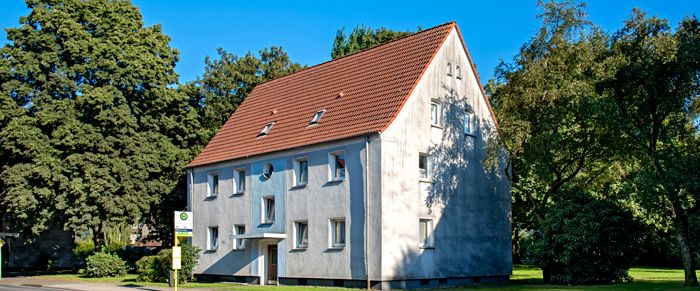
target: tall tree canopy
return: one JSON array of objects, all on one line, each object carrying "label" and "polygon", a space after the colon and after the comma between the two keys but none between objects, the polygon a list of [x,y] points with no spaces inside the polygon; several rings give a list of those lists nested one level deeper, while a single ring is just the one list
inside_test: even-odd
[{"label": "tall tree canopy", "polygon": [[356,26],[350,34],[346,35],[343,28],[337,30],[331,53],[331,57],[334,59],[390,41],[412,34],[410,31],[396,31],[382,27],[374,30],[371,28],[363,26]]},{"label": "tall tree canopy", "polygon": [[126,1],[94,0],[27,0],[30,15],[20,18],[20,27],[7,29],[9,44],[0,49],[0,152],[2,163],[0,204],[14,227],[36,235],[54,223],[72,231],[92,230],[96,246],[102,245],[105,227],[135,222],[175,186],[185,164],[192,156],[191,144],[201,142],[197,113],[190,105],[187,96],[173,89],[178,77],[174,70],[179,53],[169,46],[170,39],[162,33],[160,26],[145,27],[139,10]]},{"label": "tall tree canopy", "polygon": [[259,56],[249,52],[244,57],[239,57],[220,48],[217,51],[219,55],[218,59],[212,60],[208,56],[205,60],[205,72],[203,77],[180,87],[180,91],[190,96],[193,107],[198,109],[202,124],[205,129],[205,134],[210,137],[223,125],[256,85],[297,71],[305,67],[291,61],[286,52],[280,47],[271,47],[259,51]]},{"label": "tall tree canopy", "polygon": [[625,178],[629,180],[636,198],[648,215],[652,216],[661,223],[668,224],[675,233],[684,265],[686,286],[698,286],[695,258],[698,250],[694,250],[692,240],[693,228],[699,229],[697,219],[700,214],[700,181],[697,176],[700,171],[700,132],[696,126],[697,112],[693,105],[697,106],[700,93],[700,23],[696,17],[688,17],[681,22],[677,30],[673,31],[666,20],[648,16],[640,10],[634,10],[631,17],[612,39],[611,56],[621,61],[619,68],[603,88],[610,93],[611,101],[619,112],[615,121],[621,128],[619,136],[627,154],[623,158],[638,165]]}]

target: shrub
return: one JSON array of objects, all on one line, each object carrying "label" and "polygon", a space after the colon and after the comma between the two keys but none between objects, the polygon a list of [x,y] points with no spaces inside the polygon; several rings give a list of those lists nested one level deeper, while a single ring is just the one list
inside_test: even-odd
[{"label": "shrub", "polygon": [[142,282],[167,282],[169,269],[166,263],[162,262],[162,256],[158,255],[154,255],[150,256],[145,256],[138,260],[136,263],[137,281]]},{"label": "shrub", "polygon": [[[138,274],[137,279],[138,281],[167,282],[172,264],[172,249],[164,249],[154,256],[147,256],[140,259],[136,264],[136,269]],[[193,269],[199,258],[200,249],[187,243],[181,245],[182,249],[182,255],[181,268],[178,272],[178,282],[184,283],[193,279]]]},{"label": "shrub", "polygon": [[87,258],[94,253],[95,248],[92,240],[81,240],[77,242],[73,250],[73,253],[76,258],[77,263],[78,267],[82,267],[84,265]]},{"label": "shrub", "polygon": [[125,276],[127,272],[126,264],[123,260],[116,255],[111,254],[103,252],[98,252],[93,255],[87,258],[86,267],[85,272],[88,277],[116,277]]},{"label": "shrub", "polygon": [[537,265],[543,269],[546,281],[548,276],[552,284],[605,284],[623,282],[631,279],[628,275],[628,271],[640,250],[643,225],[627,210],[620,205],[609,200],[596,199],[583,192],[574,192],[566,194],[550,208],[540,226],[539,238],[535,240],[530,249]]}]

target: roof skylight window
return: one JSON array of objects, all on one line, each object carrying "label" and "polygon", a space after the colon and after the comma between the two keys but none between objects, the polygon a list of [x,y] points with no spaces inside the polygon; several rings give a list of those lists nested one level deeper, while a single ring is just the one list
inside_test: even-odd
[{"label": "roof skylight window", "polygon": [[309,125],[314,125],[318,124],[321,118],[325,112],[327,110],[323,109],[315,113]]},{"label": "roof skylight window", "polygon": [[274,122],[271,122],[265,125],[265,126],[257,136],[259,137],[266,136],[269,132],[273,126],[274,124]]}]

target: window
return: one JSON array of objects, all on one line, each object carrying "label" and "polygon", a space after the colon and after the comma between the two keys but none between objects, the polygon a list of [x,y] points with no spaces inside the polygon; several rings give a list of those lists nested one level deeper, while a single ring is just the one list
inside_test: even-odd
[{"label": "window", "polygon": [[426,248],[433,247],[432,232],[432,219],[420,219],[419,222],[419,236],[420,240],[419,243],[421,248]]},{"label": "window", "polygon": [[295,223],[295,248],[299,249],[303,249],[308,247],[308,222],[306,221],[299,221]]},{"label": "window", "polygon": [[257,136],[259,137],[266,136],[269,132],[273,126],[274,124],[274,122],[272,122],[265,125],[265,126]]},{"label": "window", "polygon": [[245,192],[246,184],[245,173],[245,169],[238,169],[234,171],[234,194],[240,194]]},{"label": "window", "polygon": [[263,223],[268,224],[274,223],[275,217],[275,201],[274,197],[264,197],[263,200]]},{"label": "window", "polygon": [[473,135],[473,115],[471,112],[467,111],[465,111],[464,120],[464,134]]},{"label": "window", "polygon": [[440,108],[439,104],[435,102],[431,102],[431,108],[430,115],[431,125],[439,126],[440,124]]},{"label": "window", "polygon": [[456,77],[457,79],[461,79],[462,78],[461,75],[461,66],[457,64],[455,66],[455,71]]},{"label": "window", "polygon": [[[234,242],[234,250],[241,250],[245,248],[245,243],[244,239],[235,239]],[[245,234],[245,225],[234,225],[234,234],[237,235],[241,235]]]},{"label": "window", "polygon": [[216,250],[218,246],[218,226],[210,226],[208,229],[208,241],[207,246],[208,250]]},{"label": "window", "polygon": [[447,74],[448,76],[452,76],[453,74],[453,67],[451,62],[447,62]]},{"label": "window", "polygon": [[430,179],[431,163],[430,155],[421,153],[420,155],[419,153],[419,168],[420,178],[423,179]]},{"label": "window", "polygon": [[321,118],[325,112],[327,110],[323,109],[315,113],[310,122],[310,125],[313,125],[318,124]]},{"label": "window", "polygon": [[344,179],[346,170],[346,162],[344,152],[337,152],[329,154],[329,163],[331,175],[331,180],[336,181]]},{"label": "window", "polygon": [[305,157],[301,159],[295,159],[294,162],[294,170],[295,180],[294,185],[297,186],[303,186],[307,184],[308,180],[308,161]]},{"label": "window", "polygon": [[330,219],[330,226],[331,230],[330,233],[331,237],[330,240],[332,248],[341,248],[345,246],[346,239],[345,228],[346,228],[345,224],[345,220],[341,218],[342,219]]},{"label": "window", "polygon": [[219,191],[219,178],[218,173],[209,173],[208,176],[208,189],[207,193],[208,197],[215,197],[218,195]]},{"label": "window", "polygon": [[273,165],[270,163],[266,163],[263,169],[263,173],[262,175],[265,179],[269,179],[273,173],[274,169]]}]

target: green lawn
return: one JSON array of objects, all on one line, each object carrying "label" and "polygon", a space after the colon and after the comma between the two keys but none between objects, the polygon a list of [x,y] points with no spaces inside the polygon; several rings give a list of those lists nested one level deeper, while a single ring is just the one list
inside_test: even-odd
[{"label": "green lawn", "polygon": [[[485,284],[467,287],[439,289],[443,290],[472,290],[476,289],[495,290],[611,290],[689,290],[683,288],[683,271],[679,269],[637,268],[631,268],[630,275],[635,279],[630,283],[611,285],[569,286],[543,285],[540,269],[530,266],[516,265],[509,285],[497,285]],[[200,283],[193,282],[178,286],[184,288],[201,288],[227,290],[258,290],[303,291],[307,291],[311,289],[331,290],[340,288],[306,287],[300,286],[266,286],[244,285],[229,283]],[[71,280],[99,283],[112,283],[123,286],[167,287],[167,283],[150,283],[136,282],[136,276],[131,274],[121,278],[88,278],[75,274],[61,274],[59,275],[48,275],[39,277],[52,279]]]}]

